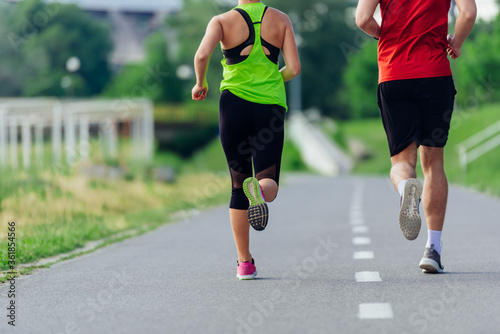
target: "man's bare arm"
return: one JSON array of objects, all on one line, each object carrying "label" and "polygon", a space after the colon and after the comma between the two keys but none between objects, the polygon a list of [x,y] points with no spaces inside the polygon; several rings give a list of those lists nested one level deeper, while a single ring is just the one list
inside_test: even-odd
[{"label": "man's bare arm", "polygon": [[477,13],[477,9],[476,5],[475,0],[455,0],[456,3],[459,10],[459,14],[456,21],[455,28],[455,35],[449,35],[448,38],[449,47],[447,51],[451,58],[455,59],[461,56],[461,49],[464,42],[471,32],[473,28],[476,19]]},{"label": "man's bare arm", "polygon": [[358,6],[356,12],[356,23],[359,28],[369,35],[373,37],[378,39],[380,36],[380,27],[374,18],[374,14],[377,7],[379,3],[379,0],[359,0]]}]

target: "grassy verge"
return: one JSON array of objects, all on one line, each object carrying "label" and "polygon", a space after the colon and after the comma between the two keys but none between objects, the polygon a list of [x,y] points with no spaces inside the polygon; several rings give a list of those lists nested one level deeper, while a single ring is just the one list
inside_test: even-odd
[{"label": "grassy verge", "polygon": [[[494,123],[500,120],[499,105],[495,104],[481,107],[476,109],[456,111],[453,116],[448,144],[445,149],[445,167],[450,183],[459,184],[484,192],[500,196],[500,147],[489,152],[470,164],[466,173],[462,171],[459,164],[458,145],[463,141]],[[388,175],[390,168],[390,158],[384,130],[380,119],[370,119],[358,121],[341,122],[336,136],[338,141],[339,133],[341,138],[340,142],[347,148],[347,141],[355,139],[363,143],[365,147],[372,155],[369,159],[358,161],[354,169],[354,173],[361,174],[381,174]]]},{"label": "grassy verge", "polygon": [[[174,219],[184,218],[191,209],[201,210],[227,202],[230,195],[230,180],[224,155],[219,140],[215,140],[186,161],[171,153],[158,153],[152,166],[137,165],[127,165],[127,172],[122,178],[115,180],[89,178],[78,173],[78,168],[61,170],[57,172],[49,169],[33,169],[26,171],[4,170],[0,179],[0,271],[8,269],[7,237],[8,229],[8,222],[16,221],[16,260],[17,264],[33,262],[40,259],[68,252],[84,246],[87,242],[110,237],[126,231],[132,231],[136,234],[151,230],[171,220],[174,213],[182,213]],[[288,141],[284,149],[282,170],[305,170],[297,150]],[[165,165],[173,167],[178,173],[175,182],[170,183],[154,182],[148,173],[151,167]],[[112,164],[122,165],[123,161],[119,160]],[[96,158],[98,163],[103,164],[102,158]],[[22,273],[30,272],[23,269]],[[127,145],[121,145],[128,149]]]},{"label": "grassy verge", "polygon": [[[40,175],[24,173],[14,174],[4,173],[2,185],[2,212],[0,212],[0,270],[7,270],[7,221],[15,221],[17,238],[16,251],[16,259],[18,263],[27,263],[43,258],[70,251],[84,246],[86,242],[101,239],[128,230],[146,231],[155,228],[169,220],[170,215],[176,212],[193,208],[202,209],[221,202],[226,197],[228,181],[209,173],[180,175],[175,183],[170,184],[139,180],[127,181],[92,180],[76,175],[57,175],[46,173]],[[208,179],[213,185],[208,192],[199,186]]]}]

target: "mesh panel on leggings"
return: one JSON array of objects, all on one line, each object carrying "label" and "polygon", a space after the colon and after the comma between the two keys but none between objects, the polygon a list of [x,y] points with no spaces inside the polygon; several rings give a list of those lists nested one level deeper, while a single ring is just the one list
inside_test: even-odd
[{"label": "mesh panel on leggings", "polygon": [[278,183],[279,183],[278,177],[276,174],[276,164],[273,165],[261,171],[256,174],[256,178],[259,180],[266,179],[272,179]]},{"label": "mesh panel on leggings", "polygon": [[232,169],[230,169],[232,182],[232,186],[235,188],[243,188],[243,184],[244,180],[250,177],[252,177],[252,174],[247,174],[239,173]]}]

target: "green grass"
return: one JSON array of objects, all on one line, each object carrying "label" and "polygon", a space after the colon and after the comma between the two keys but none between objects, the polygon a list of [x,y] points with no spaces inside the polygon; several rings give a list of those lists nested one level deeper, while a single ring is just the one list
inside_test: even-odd
[{"label": "green grass", "polygon": [[[500,146],[468,165],[467,173],[463,173],[459,165],[459,159],[457,148],[458,144],[492,124],[500,120],[500,104],[491,104],[476,109],[456,111],[453,116],[448,144],[445,149],[445,167],[450,183],[459,184],[484,192],[500,196]],[[380,119],[369,119],[356,121],[339,122],[339,128],[335,138],[342,146],[346,147],[349,140],[360,140],[372,154],[372,158],[356,162],[353,172],[357,174],[379,174],[388,175],[391,166],[389,152],[384,130]],[[422,172],[418,171],[420,178]]]},{"label": "green grass", "polygon": [[168,104],[155,106],[154,113],[155,122],[177,123],[196,122],[196,123],[209,124],[218,123],[218,101],[206,101],[200,102],[191,101],[181,104]]}]

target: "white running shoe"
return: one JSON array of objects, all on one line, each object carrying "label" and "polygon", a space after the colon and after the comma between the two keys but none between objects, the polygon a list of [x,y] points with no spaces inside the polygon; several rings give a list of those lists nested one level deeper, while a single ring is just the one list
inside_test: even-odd
[{"label": "white running shoe", "polygon": [[406,183],[403,194],[401,198],[401,204],[399,214],[399,222],[401,230],[405,238],[412,241],[418,237],[421,227],[421,219],[419,211],[420,198],[423,190],[422,182],[414,178],[409,178]]}]

